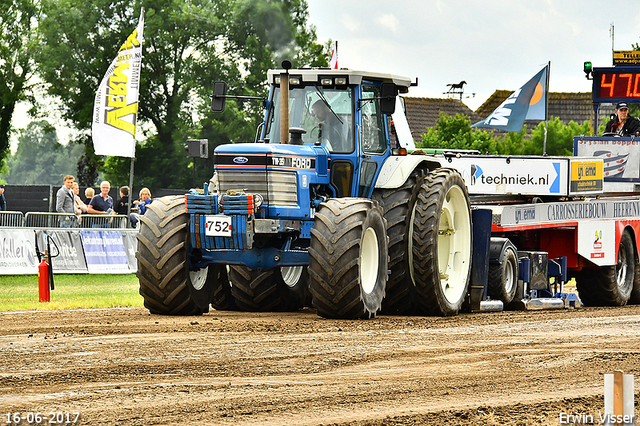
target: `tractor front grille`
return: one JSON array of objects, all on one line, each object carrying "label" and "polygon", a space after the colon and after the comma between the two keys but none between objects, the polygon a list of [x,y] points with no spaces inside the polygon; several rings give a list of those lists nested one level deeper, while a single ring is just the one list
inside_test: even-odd
[{"label": "tractor front grille", "polygon": [[298,206],[296,172],[268,171],[245,171],[217,170],[219,192],[224,193],[229,190],[243,190],[248,193],[252,194],[259,193],[264,199],[265,204],[273,206],[294,207]]}]

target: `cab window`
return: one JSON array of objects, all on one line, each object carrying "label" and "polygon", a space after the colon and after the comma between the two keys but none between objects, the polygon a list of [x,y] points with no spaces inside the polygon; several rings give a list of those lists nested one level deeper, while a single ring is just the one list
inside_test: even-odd
[{"label": "cab window", "polygon": [[366,153],[382,153],[386,151],[387,144],[384,135],[384,126],[381,113],[379,100],[374,98],[380,98],[381,94],[379,86],[364,85],[362,89],[361,116],[362,114],[362,133],[363,151]]},{"label": "cab window", "polygon": [[[329,88],[317,86],[296,87],[289,91],[289,127],[301,127],[307,131],[302,135],[304,143],[314,143],[318,141],[326,146],[331,152],[342,153],[352,152],[354,148],[352,88]],[[272,103],[266,125],[265,138],[274,143],[280,143],[280,116],[279,112],[280,89],[276,88],[273,93]]]}]

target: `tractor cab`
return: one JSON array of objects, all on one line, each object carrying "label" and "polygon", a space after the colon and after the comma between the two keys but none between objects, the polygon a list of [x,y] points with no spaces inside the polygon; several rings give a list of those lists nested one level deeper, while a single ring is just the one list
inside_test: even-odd
[{"label": "tractor cab", "polygon": [[[394,113],[397,93],[406,93],[412,82],[407,78],[384,74],[368,73],[350,70],[310,69],[295,70],[273,70],[268,72],[268,80],[271,86],[261,141],[270,144],[290,143],[325,147],[329,154],[330,185],[327,192],[330,197],[369,197],[383,162],[391,155],[387,115]],[[283,97],[288,103],[288,111],[280,111]],[[281,92],[285,78],[288,90],[285,98]],[[282,124],[284,116],[288,116],[288,126],[282,130]]]}]

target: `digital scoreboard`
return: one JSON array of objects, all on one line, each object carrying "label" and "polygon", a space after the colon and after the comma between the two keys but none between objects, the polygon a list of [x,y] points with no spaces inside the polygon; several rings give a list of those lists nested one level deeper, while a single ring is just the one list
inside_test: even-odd
[{"label": "digital scoreboard", "polygon": [[592,72],[593,76],[593,103],[614,103],[622,101],[633,102],[640,102],[640,66],[618,67],[609,68],[594,68]]}]

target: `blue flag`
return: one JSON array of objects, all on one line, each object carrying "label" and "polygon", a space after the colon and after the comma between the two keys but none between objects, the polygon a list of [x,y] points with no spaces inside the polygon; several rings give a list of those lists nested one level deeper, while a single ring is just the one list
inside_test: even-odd
[{"label": "blue flag", "polygon": [[547,94],[547,82],[548,66],[546,66],[523,86],[510,96],[484,120],[474,124],[472,127],[486,127],[509,131],[519,132],[522,128],[525,120],[546,120]]}]

